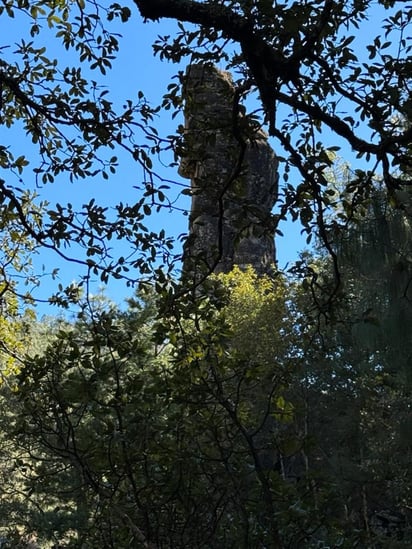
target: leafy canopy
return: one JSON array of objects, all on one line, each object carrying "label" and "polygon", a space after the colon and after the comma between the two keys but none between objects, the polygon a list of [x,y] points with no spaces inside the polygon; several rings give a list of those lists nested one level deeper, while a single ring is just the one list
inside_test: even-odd
[{"label": "leafy canopy", "polygon": [[[337,148],[350,149],[358,156],[360,168],[350,182],[351,208],[344,208],[344,224],[373,191],[375,175],[382,177],[390,194],[408,182],[410,169],[410,42],[411,8],[403,2],[314,0],[303,2],[238,1],[136,0],[134,6],[114,3],[106,8],[93,1],[57,2],[17,0],[0,5],[0,16],[11,24],[22,23],[27,32],[13,50],[1,44],[0,72],[2,124],[10,131],[23,130],[37,152],[36,161],[3,145],[0,151],[2,203],[19,217],[22,231],[36,243],[85,267],[85,278],[97,273],[106,282],[110,276],[124,278],[131,284],[153,273],[160,264],[172,269],[171,241],[164,232],[148,230],[145,218],[160,208],[173,206],[167,197],[168,190],[156,173],[154,157],[165,150],[181,153],[181,126],[175,136],[159,137],[154,119],[160,108],[152,106],[141,92],[130,91],[137,100],[126,99],[120,107],[102,83],[101,77],[109,73],[120,47],[119,32],[127,32],[140,23],[135,7],[146,22],[173,18],[179,25],[175,35],[159,36],[153,51],[165,60],[216,63],[233,71],[237,78],[238,98],[243,102],[259,93],[260,107],[255,116],[270,129],[281,164],[284,180],[273,222],[275,226],[287,216],[300,220],[309,236],[317,232],[338,267],[330,239],[326,211],[336,198],[325,175]],[[133,205],[120,202],[112,213],[93,200],[77,212],[70,204],[45,207],[40,217],[24,211],[22,188],[48,184],[58,179],[112,178],[124,152],[145,171],[143,193]],[[161,107],[181,110],[181,84],[183,79],[180,73],[178,81],[170,84]],[[123,239],[131,253],[116,254],[107,243]],[[71,55],[55,58],[52,44],[58,44]],[[365,46],[365,36],[370,36],[371,20],[376,33]],[[46,29],[52,38],[49,44],[41,39]],[[63,287],[59,298],[65,300]]]}]

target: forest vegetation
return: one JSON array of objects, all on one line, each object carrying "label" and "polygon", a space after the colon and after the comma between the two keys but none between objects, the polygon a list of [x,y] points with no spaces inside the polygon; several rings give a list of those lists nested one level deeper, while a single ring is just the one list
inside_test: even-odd
[{"label": "forest vegetation", "polygon": [[[412,5],[396,0],[312,0],[279,2],[268,0],[138,0],[110,5],[92,0],[0,0],[0,23],[27,29],[12,48],[0,42],[0,226],[0,408],[0,548],[151,548],[392,549],[412,546],[412,225],[411,171]],[[279,195],[271,221],[279,240],[285,219],[300,223],[309,247],[285,270],[263,275],[249,268],[222,273],[205,272],[199,281],[181,275],[181,246],[161,227],[155,231],[150,223],[162,211],[173,210],[176,166],[185,150],[184,129],[178,122],[183,106],[184,65],[201,62],[232,71],[237,91],[234,113],[253,103],[259,107],[245,117],[268,132],[279,162]],[[166,19],[176,22],[174,34],[159,36],[153,47],[154,56],[177,64],[176,78],[164,83],[165,93],[159,106],[135,89],[120,107],[101,79],[109,74],[121,46],[119,34]],[[80,207],[48,200],[49,185],[96,178],[115,184],[119,163],[128,157],[146,178],[134,204],[118,196],[111,210],[94,199]],[[32,258],[44,251],[78,268],[78,279],[53,291],[46,301],[60,312],[47,317],[37,314],[36,286],[49,283],[36,269]],[[93,277],[104,283],[114,279],[130,288],[126,307],[90,290]],[[177,121],[174,135],[162,135],[157,124],[167,112]],[[15,132],[34,154],[20,154],[8,142]],[[159,161],[168,157],[168,182],[158,171]],[[54,55],[53,45],[58,45],[72,57]],[[368,36],[368,45],[360,47],[358,38]]]}]

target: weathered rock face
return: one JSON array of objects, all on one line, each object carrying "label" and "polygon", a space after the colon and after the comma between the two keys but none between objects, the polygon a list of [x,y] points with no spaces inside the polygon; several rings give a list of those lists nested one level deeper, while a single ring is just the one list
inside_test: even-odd
[{"label": "weathered rock face", "polygon": [[187,71],[184,89],[185,111],[185,148],[179,171],[182,176],[191,179],[192,199],[189,227],[189,235],[184,254],[185,270],[199,272],[203,269],[216,272],[229,271],[235,264],[244,267],[250,264],[259,272],[269,271],[275,262],[274,232],[271,223],[271,212],[277,196],[278,179],[276,158],[264,132],[254,127],[234,109],[235,99],[235,90],[230,74],[207,65],[190,65]]}]

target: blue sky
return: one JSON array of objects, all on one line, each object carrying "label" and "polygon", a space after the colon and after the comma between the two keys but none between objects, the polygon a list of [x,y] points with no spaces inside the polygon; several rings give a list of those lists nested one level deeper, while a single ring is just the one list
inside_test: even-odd
[{"label": "blue sky", "polygon": [[[145,97],[155,105],[159,103],[166,88],[177,71],[184,68],[153,57],[152,44],[158,35],[173,34],[177,26],[171,21],[144,24],[133,7],[133,17],[125,24],[118,27],[123,36],[120,42],[120,52],[113,64],[113,68],[104,78],[96,73],[93,77],[110,90],[110,98],[122,102],[127,98],[135,99],[139,90],[143,91]],[[39,194],[51,203],[58,202],[64,204],[69,201],[75,206],[79,206],[93,198],[98,202],[110,207],[120,201],[133,203],[138,199],[136,187],[142,183],[142,175],[140,167],[128,157],[118,154],[121,161],[117,173],[107,181],[97,178],[71,183],[62,178],[54,183],[39,190]],[[299,250],[304,246],[304,238],[300,234],[299,224],[288,223],[281,228],[286,236],[277,239],[277,255],[281,268],[297,258]],[[0,46],[12,46],[3,52],[6,54],[12,51],[14,43],[19,41],[27,32],[26,22],[19,17],[13,20],[3,16],[0,20],[1,35]],[[178,211],[169,212],[165,211],[150,220],[154,228],[165,228],[167,234],[179,235],[187,230],[187,217]],[[50,253],[44,253],[35,258],[36,268],[40,268],[43,263],[49,273],[56,265],[61,269],[59,281],[65,284],[76,278],[78,274],[76,267],[70,264],[63,264]],[[11,148],[31,156],[33,149],[27,138],[23,138],[21,132],[0,127],[0,143],[7,143]],[[57,57],[60,61],[65,58],[74,65],[76,61],[72,54],[67,54],[58,43],[50,38],[50,34],[46,28],[39,38],[50,48],[49,57]],[[176,119],[172,120],[169,113],[163,112],[155,122],[161,135],[172,134],[180,120]],[[108,293],[118,303],[132,292],[121,283],[109,284]],[[160,161],[154,168],[164,178],[189,183],[180,179],[175,169],[166,168]],[[365,41],[370,41],[378,31],[372,18],[370,25],[370,33],[359,34],[357,48],[363,48]],[[38,297],[45,297],[50,294],[51,281],[37,292]],[[187,197],[178,204],[183,208],[189,206]],[[25,181],[30,185],[30,169],[25,176]],[[350,156],[350,151],[343,149],[343,154]],[[40,307],[41,313],[48,312],[45,307]],[[376,10],[375,18],[380,17]],[[178,186],[174,192],[180,191]]]}]

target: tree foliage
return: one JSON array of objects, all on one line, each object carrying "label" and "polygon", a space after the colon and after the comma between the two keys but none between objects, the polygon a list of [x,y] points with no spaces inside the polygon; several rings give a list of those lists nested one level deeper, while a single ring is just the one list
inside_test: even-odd
[{"label": "tree foliage", "polygon": [[[257,276],[251,269],[210,278],[194,314],[157,318],[153,300],[132,300],[126,313],[107,303],[84,301],[75,324],[62,321],[46,328],[47,340],[35,356],[27,358],[17,379],[18,392],[2,392],[2,425],[4,440],[2,533],[10,539],[34,536],[43,548],[55,542],[69,546],[214,547],[230,546],[317,547],[327,546],[352,547],[408,547],[410,527],[409,499],[410,437],[410,383],[406,383],[402,362],[384,340],[372,349],[359,337],[356,322],[369,323],[369,318],[353,318],[370,298],[356,262],[348,260],[341,267],[358,298],[335,305],[337,322],[320,326],[311,301],[298,284]],[[331,275],[327,260],[320,258],[324,279]]]},{"label": "tree foliage", "polygon": [[[168,138],[159,137],[153,120],[161,108],[180,113],[184,75],[169,85],[161,107],[151,106],[141,92],[120,109],[100,80],[110,69],[119,47],[117,26],[134,19],[132,8],[115,3],[107,8],[94,2],[53,2],[16,0],[0,4],[0,18],[27,24],[27,33],[12,52],[0,46],[1,121],[6,131],[23,131],[37,155],[15,153],[7,144],[0,147],[1,285],[3,315],[0,323],[3,384],[0,389],[2,457],[1,530],[12,547],[31,539],[43,547],[244,547],[408,547],[411,532],[410,347],[409,343],[411,262],[410,201],[410,29],[412,9],[403,2],[314,0],[305,2],[157,0],[134,0],[145,21],[170,18],[179,22],[176,36],[159,38],[153,49],[163,59],[179,62],[185,59],[223,65],[237,74],[236,102],[259,96],[261,108],[253,116],[256,123],[266,124],[277,145],[285,182],[272,221],[275,226],[288,215],[300,221],[309,238],[315,233],[322,247],[303,257],[288,277],[259,277],[251,270],[207,277],[190,286],[169,276],[173,268],[172,241],[162,228],[156,233],[147,227],[146,218],[170,203],[152,159],[166,149],[182,155],[184,127]],[[47,204],[29,192],[35,185],[46,186],[55,181],[114,176],[121,152],[126,152],[145,171],[142,194],[133,205],[121,201],[110,211],[93,199],[78,211],[71,205]],[[30,275],[30,255],[43,247],[86,268],[84,280],[61,289],[50,301],[77,305],[78,317],[29,327],[30,314],[20,315],[18,296],[30,301],[30,286],[40,280]],[[87,282],[92,274],[143,283],[126,311],[91,298]],[[349,145],[358,156],[359,167],[338,186],[328,176],[337,148]],[[41,40],[46,27],[63,48],[77,56],[74,67],[51,55]],[[362,52],[358,40],[370,16],[379,18],[380,30]],[[112,249],[118,239],[127,242],[130,252],[123,255]],[[17,282],[23,278],[29,287],[22,291]]]},{"label": "tree foliage", "polygon": [[[341,288],[330,316],[319,313],[319,306],[333,283],[328,260],[324,257],[307,257],[307,280],[303,285],[306,291],[310,288],[315,298],[315,305],[304,305],[300,299],[307,300],[307,294],[299,298],[299,311],[306,311],[305,320],[309,328],[304,367],[307,432],[313,444],[309,459],[315,472],[315,481],[329,487],[335,511],[339,509],[342,528],[347,531],[348,538],[369,547],[402,547],[408,545],[410,534],[409,483],[404,481],[409,474],[410,444],[409,436],[411,387],[409,366],[411,349],[404,332],[411,313],[409,292],[411,247],[408,209],[395,209],[387,203],[384,189],[377,187],[366,208],[349,226],[336,228],[332,238],[339,261]],[[410,196],[402,190],[402,200],[406,206]]]},{"label": "tree foliage", "polygon": [[[352,205],[344,210],[347,220],[373,189],[374,174],[380,173],[390,194],[408,181],[410,166],[410,31],[411,9],[402,2],[340,2],[332,0],[299,2],[237,1],[136,1],[135,5],[146,22],[167,18],[178,21],[178,30],[175,36],[160,36],[153,49],[162,58],[176,62],[184,60],[223,64],[238,75],[238,97],[243,101],[259,93],[262,114],[276,142],[285,182],[273,220],[275,226],[288,215],[300,220],[309,236],[317,231],[333,258],[334,251],[328,240],[328,222],[325,216],[331,201],[331,189],[324,172],[331,164],[334,150],[349,146],[361,160],[361,167],[351,179]],[[119,50],[119,32],[124,24],[139,24],[135,7],[116,3],[104,8],[93,2],[59,3],[15,1],[2,4],[0,16],[7,21],[17,20],[27,33],[12,52],[8,47],[1,47],[1,112],[3,125],[11,130],[21,127],[38,152],[38,163],[24,154],[16,154],[5,144],[1,150],[2,165],[9,174],[2,182],[2,202],[15,210],[26,233],[38,244],[53,249],[56,253],[84,265],[88,274],[97,273],[105,282],[109,276],[124,277],[130,284],[153,270],[153,258],[171,264],[170,241],[164,233],[148,231],[143,219],[157,208],[171,207],[162,181],[157,179],[153,157],[165,149],[181,153],[181,127],[175,136],[159,137],[153,120],[159,108],[151,105],[139,91],[136,101],[125,99],[120,110],[99,78],[109,72]],[[40,219],[34,220],[22,210],[21,185],[45,184],[65,178],[113,177],[123,150],[143,168],[146,187],[136,204],[119,203],[113,215],[93,200],[77,212],[70,204],[47,208]],[[162,108],[181,109],[181,80],[168,86]],[[132,255],[117,257],[107,242],[125,238]],[[74,65],[49,55],[54,43],[74,55]],[[369,34],[369,18],[378,30],[365,46],[359,37]],[[40,33],[50,32],[50,46],[40,41]]]},{"label": "tree foliage", "polygon": [[[26,149],[16,152],[5,142],[0,149],[0,162],[4,174],[0,181],[2,212],[10,211],[19,224],[20,235],[43,249],[52,250],[56,256],[83,267],[84,279],[97,274],[104,283],[111,276],[124,279],[131,285],[154,270],[153,263],[161,258],[167,265],[170,257],[171,240],[162,231],[154,232],[147,228],[144,218],[153,209],[167,206],[165,194],[152,183],[155,176],[150,156],[169,146],[169,141],[158,138],[156,127],[150,126],[157,108],[149,106],[141,91],[129,90],[137,100],[125,99],[121,110],[100,78],[110,69],[119,47],[119,34],[109,26],[114,26],[117,19],[125,23],[131,11],[117,4],[104,8],[92,3],[18,2],[4,2],[0,9],[0,18],[18,27],[23,34],[13,49],[8,44],[0,45],[0,113],[2,126],[12,137],[19,133],[26,138]],[[119,162],[118,155],[123,151],[144,171],[143,191],[136,201],[130,204],[120,200],[111,210],[92,199],[79,209],[70,204],[51,204],[43,200],[36,206],[36,198],[32,196],[33,209],[27,207],[27,193],[36,187],[43,198],[47,193],[46,187],[52,183],[97,178],[107,179],[114,176]],[[50,301],[66,304],[69,291],[62,288]],[[127,252],[123,256],[110,243],[120,239],[127,243]],[[13,272],[3,272],[9,281]],[[7,230],[8,219],[3,215],[3,222]],[[54,56],[59,50],[61,59]]]}]

